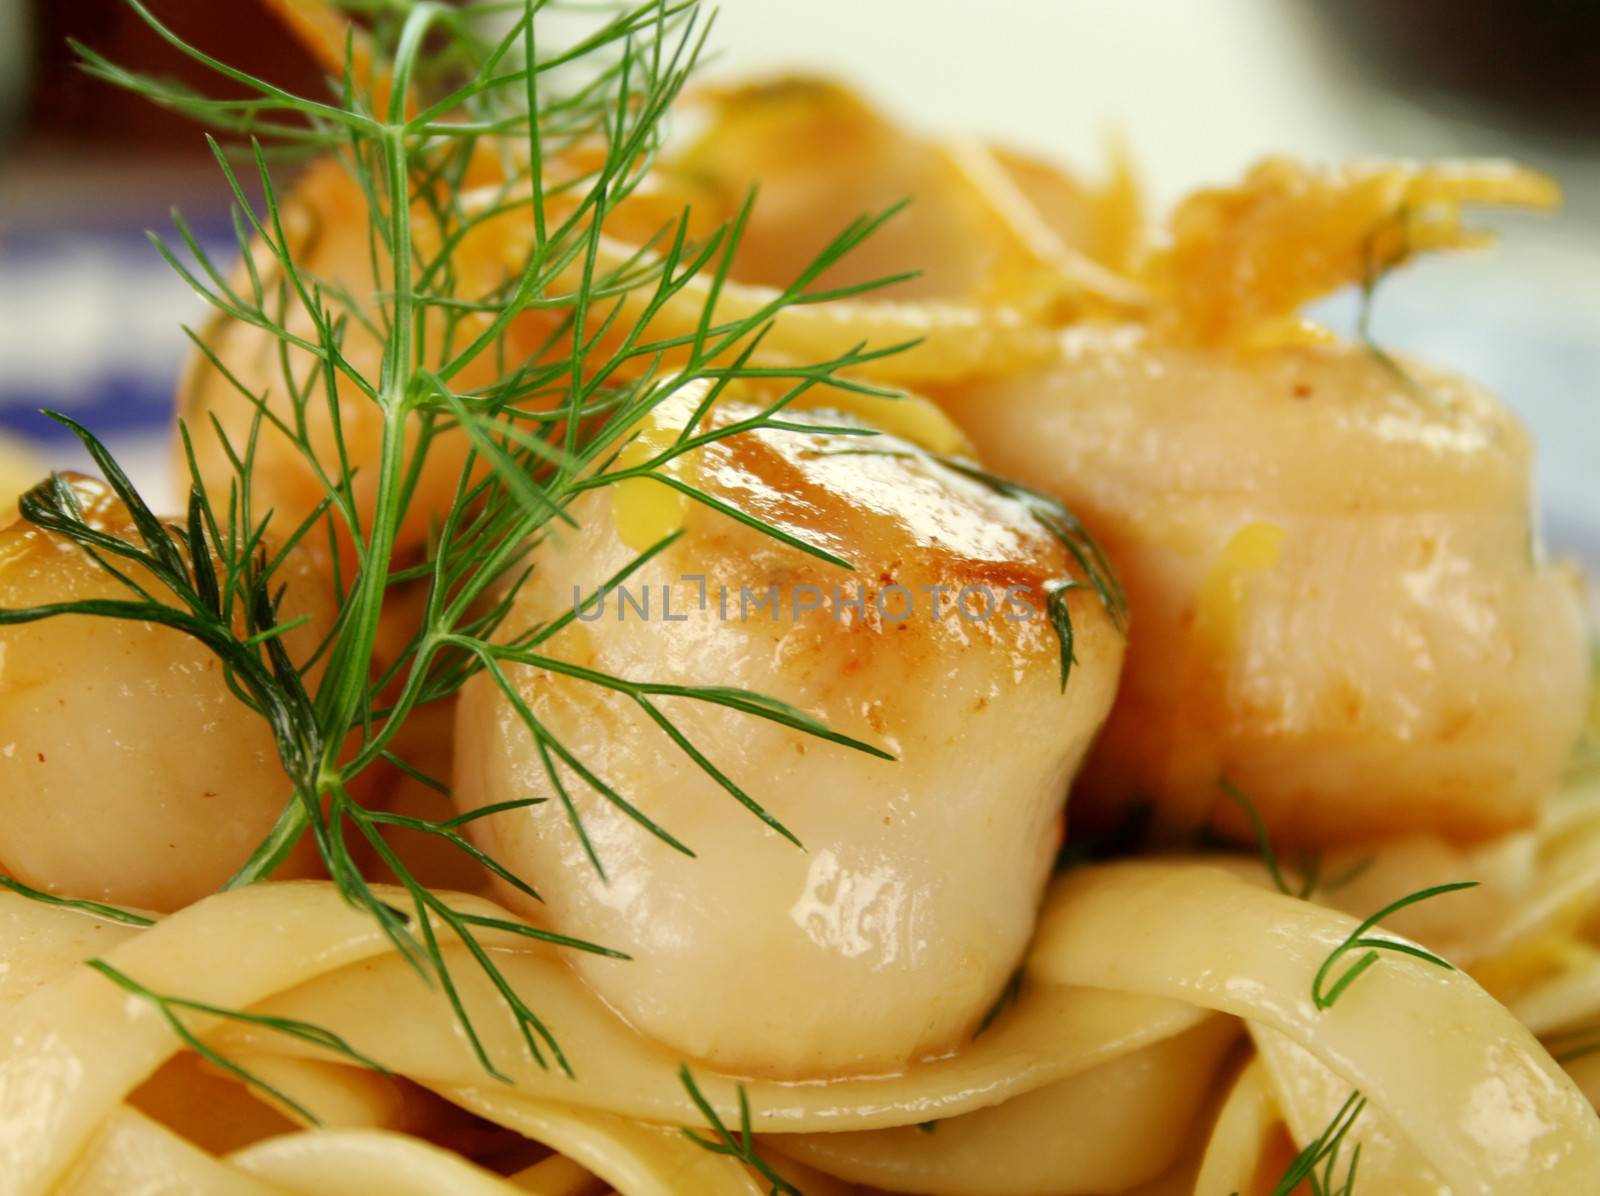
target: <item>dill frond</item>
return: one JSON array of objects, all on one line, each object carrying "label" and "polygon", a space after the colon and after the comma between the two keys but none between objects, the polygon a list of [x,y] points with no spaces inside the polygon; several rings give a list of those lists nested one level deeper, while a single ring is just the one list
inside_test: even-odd
[{"label": "dill frond", "polygon": [[[1478,881],[1463,881],[1432,886],[1397,899],[1363,921],[1324,961],[1314,977],[1311,992],[1314,1004],[1321,1010],[1331,1008],[1343,993],[1367,970],[1378,962],[1380,950],[1404,954],[1447,970],[1455,970],[1453,964],[1424,948],[1396,940],[1371,936],[1369,932],[1385,919],[1402,909],[1444,894],[1477,887]],[[1367,952],[1335,980],[1329,981],[1332,972],[1347,954],[1363,949]]]},{"label": "dill frond", "polygon": [[1336,1168],[1347,1136],[1366,1106],[1366,1099],[1358,1092],[1352,1092],[1323,1131],[1300,1151],[1271,1190],[1271,1196],[1293,1196],[1303,1184],[1309,1184],[1313,1196],[1353,1196],[1361,1149],[1359,1143],[1355,1148],[1343,1177],[1336,1182]]},{"label": "dill frond", "polygon": [[687,1065],[680,1065],[679,1081],[716,1136],[711,1139],[687,1127],[679,1131],[688,1139],[709,1152],[735,1158],[758,1173],[768,1185],[769,1196],[802,1196],[800,1190],[785,1179],[757,1153],[753,1138],[751,1115],[747,1092],[742,1085],[737,1089],[741,1122],[737,1133],[730,1131],[700,1090]]},{"label": "dill frond", "polygon": [[[848,374],[903,346],[861,346],[825,361],[766,363],[755,350],[785,308],[863,293],[892,279],[823,291],[816,281],[890,219],[895,209],[853,220],[760,309],[725,319],[716,310],[751,206],[696,240],[686,212],[620,258],[602,237],[607,221],[648,177],[665,142],[667,115],[700,61],[710,23],[695,0],[646,0],[588,8],[589,28],[559,45],[544,44],[544,1],[344,3],[352,16],[341,64],[322,98],[297,95],[228,65],[178,36],[138,0],[127,0],[134,14],[168,45],[214,74],[237,98],[221,99],[123,68],[87,46],[76,47],[87,73],[201,122],[232,201],[241,268],[225,270],[176,215],[174,239],[151,238],[171,268],[228,323],[262,332],[276,349],[276,394],[251,389],[203,333],[184,329],[204,362],[245,404],[247,427],[179,426],[189,476],[185,518],[160,520],[93,432],[64,417],[129,513],[134,531],[120,536],[92,527],[64,479],[50,478],[22,499],[22,516],[79,547],[126,588],[126,596],[0,611],[0,624],[79,614],[160,624],[197,639],[221,660],[230,690],[269,725],[294,796],[228,886],[259,883],[309,834],[334,885],[450,1003],[483,1068],[503,1078],[467,1014],[443,946],[453,939],[495,988],[534,1061],[572,1071],[552,1032],[503,975],[478,934],[491,931],[624,959],[608,947],[457,909],[415,878],[381,833],[392,826],[437,837],[526,895],[538,888],[460,833],[477,813],[433,822],[367,808],[354,796],[360,775],[381,764],[448,790],[400,758],[395,740],[411,715],[483,674],[509,696],[539,752],[550,791],[493,811],[554,799],[562,804],[600,878],[605,873],[569,790],[581,783],[679,851],[693,852],[560,740],[513,692],[507,667],[545,668],[627,696],[736,801],[780,834],[795,837],[676,727],[661,698],[711,703],[882,758],[883,753],[782,702],[733,688],[662,685],[570,666],[539,651],[561,620],[505,642],[497,633],[529,571],[528,552],[588,491],[643,477],[843,569],[851,563],[703,492],[668,471],[674,460],[720,438],[785,423],[783,407],[820,383],[880,393]],[[322,277],[302,259],[285,210],[281,164],[314,155],[337,158],[365,203],[370,280]],[[308,660],[290,659],[279,609],[286,556],[300,544],[326,549],[338,613]],[[318,490],[312,509],[289,521],[264,501],[257,473],[265,442],[284,448]],[[617,465],[642,419],[691,386],[708,394],[680,438],[644,462]],[[507,218],[529,234],[498,282],[468,281],[460,255]],[[712,403],[742,378],[788,388],[755,418],[713,429],[700,426]],[[378,661],[379,622],[393,586],[424,587],[423,614],[398,653]],[[449,510],[423,512],[417,486],[426,462],[466,445]],[[234,1016],[144,988],[102,966],[101,972],[159,1008],[186,1044],[207,1054],[174,1011]],[[345,438],[341,403],[364,403],[382,426],[376,454],[359,461]],[[659,334],[656,315],[706,279],[710,295],[689,333]],[[404,910],[387,903],[361,874],[352,852],[365,842],[408,894]],[[551,329],[530,351],[508,352],[507,330],[535,315]],[[379,344],[378,366],[362,368],[348,347],[357,332]],[[228,476],[205,473],[198,437],[215,437]],[[422,514],[434,528],[420,559],[401,539]],[[594,591],[594,601],[669,544],[670,536]],[[331,428],[331,448],[310,433],[318,420]]]},{"label": "dill frond", "polygon": [[155,993],[102,959],[91,959],[85,964],[130,994],[151,1004],[179,1039],[191,1050],[218,1068],[297,1114],[310,1125],[321,1125],[320,1119],[310,1109],[255,1073],[209,1046],[179,1014],[185,1013],[248,1024],[302,1041],[336,1054],[350,1062],[385,1075],[390,1074],[380,1063],[355,1049],[341,1037],[315,1025],[294,1019],[248,1013]]},{"label": "dill frond", "polygon": [[95,901],[65,897],[36,889],[10,877],[0,876],[0,887],[36,902],[70,910],[108,921],[141,928],[155,925],[154,919],[138,913]]}]

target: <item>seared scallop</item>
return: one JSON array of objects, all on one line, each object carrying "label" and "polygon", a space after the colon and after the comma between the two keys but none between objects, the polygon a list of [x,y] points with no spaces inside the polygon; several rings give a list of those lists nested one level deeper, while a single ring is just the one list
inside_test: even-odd
[{"label": "seared scallop", "polygon": [[[743,432],[697,450],[692,483],[712,498],[854,565],[833,565],[702,504],[680,514],[668,488],[648,480],[592,492],[573,509],[579,526],[543,543],[500,637],[523,638],[573,610],[680,517],[682,536],[534,650],[555,662],[507,665],[503,687],[481,674],[465,687],[457,719],[456,796],[462,810],[534,796],[571,798],[491,816],[478,823],[481,844],[541,890],[543,905],[506,888],[504,898],[552,928],[628,952],[629,963],[586,956],[575,963],[602,998],[647,1034],[727,1070],[790,1077],[881,1071],[963,1042],[1020,959],[1057,846],[1064,795],[1114,696],[1124,639],[1091,586],[1063,590],[1076,661],[1063,688],[1062,645],[1048,609],[1060,586],[1089,579],[1025,503],[897,438],[771,428]],[[753,693],[787,704],[892,760],[749,713]],[[595,684],[592,674],[669,687],[644,691]],[[721,427],[755,410],[725,403],[711,417]],[[785,420],[849,423],[841,413],[806,413]],[[731,706],[674,689],[713,686]],[[690,856],[641,824],[647,818],[695,854]],[[782,832],[736,801],[733,789],[764,811]],[[562,760],[585,761],[587,777]]]}]

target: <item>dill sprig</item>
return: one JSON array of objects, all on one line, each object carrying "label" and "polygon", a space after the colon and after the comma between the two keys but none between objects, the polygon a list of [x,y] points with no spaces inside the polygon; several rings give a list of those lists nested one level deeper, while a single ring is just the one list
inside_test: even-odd
[{"label": "dill sprig", "polygon": [[1260,856],[1274,885],[1280,893],[1306,900],[1317,887],[1320,873],[1320,856],[1307,857],[1300,865],[1301,883],[1294,888],[1289,885],[1263,819],[1253,801],[1236,785],[1223,776],[1217,782],[1219,789],[1239,808],[1249,825]]},{"label": "dill sprig", "polygon": [[1352,1092],[1323,1131],[1300,1151],[1271,1191],[1271,1196],[1292,1196],[1303,1183],[1309,1183],[1313,1196],[1353,1196],[1361,1149],[1360,1143],[1353,1150],[1348,1167],[1336,1186],[1335,1173],[1345,1140],[1366,1106],[1366,1099],[1358,1092]]},{"label": "dill sprig", "polygon": [[[882,753],[779,701],[727,687],[671,686],[574,667],[540,650],[565,618],[504,639],[498,632],[531,568],[529,552],[590,490],[645,478],[845,570],[850,563],[712,497],[669,469],[679,456],[763,426],[806,430],[781,420],[783,409],[818,384],[882,394],[848,372],[905,346],[860,346],[822,362],[761,362],[756,348],[785,307],[857,295],[889,280],[818,290],[817,280],[893,215],[894,209],[850,222],[795,279],[756,310],[725,321],[716,311],[753,199],[714,232],[691,238],[688,211],[620,256],[603,230],[650,173],[665,140],[665,117],[701,58],[708,26],[694,0],[656,0],[590,9],[594,27],[560,47],[543,44],[545,0],[454,5],[418,0],[358,5],[327,98],[299,96],[224,63],[176,35],[137,0],[130,9],[160,38],[243,96],[224,100],[123,68],[86,46],[75,47],[88,73],[200,121],[232,198],[241,269],[230,276],[175,214],[176,242],[151,235],[158,253],[217,313],[276,342],[278,393],[251,389],[203,334],[186,329],[196,351],[247,407],[248,429],[179,426],[189,474],[186,517],[163,522],[92,432],[63,416],[128,511],[134,530],[124,535],[92,526],[65,479],[51,477],[21,500],[23,517],[77,545],[126,589],[125,596],[0,611],[0,624],[80,614],[163,625],[199,640],[219,658],[231,692],[270,725],[293,798],[228,887],[260,882],[309,834],[338,892],[372,918],[421,976],[444,993],[482,1067],[501,1078],[459,995],[445,947],[458,942],[516,1020],[529,1058],[571,1072],[554,1036],[501,973],[480,934],[506,934],[622,959],[605,947],[454,907],[413,876],[382,834],[393,826],[438,837],[516,889],[536,897],[536,888],[459,833],[469,816],[429,822],[367,808],[355,796],[357,778],[381,763],[447,790],[396,753],[396,738],[414,711],[449,699],[480,673],[505,695],[533,739],[550,793],[476,812],[479,817],[551,797],[560,802],[599,876],[605,872],[571,795],[578,784],[613,804],[666,844],[693,852],[578,755],[520,699],[510,668],[546,669],[628,697],[700,769],[778,834],[799,841],[677,727],[661,698],[708,702],[881,757]],[[371,278],[323,278],[301,259],[286,219],[275,162],[314,154],[336,156],[366,199]],[[291,658],[280,613],[287,555],[301,544],[326,544],[338,612],[306,659]],[[321,496],[292,524],[263,501],[255,468],[266,439],[288,447]],[[401,538],[420,511],[419,478],[444,445],[467,446],[449,509],[426,511],[434,532],[419,557]],[[512,220],[530,239],[496,285],[468,284],[458,256],[496,220]],[[619,463],[645,418],[676,395],[704,393],[678,440],[642,462]],[[393,586],[423,586],[423,614],[399,653],[378,661],[379,622]],[[781,390],[756,417],[713,428],[703,423],[713,403],[744,377]],[[345,439],[341,402],[368,404],[382,425],[376,459],[358,460]],[[711,295],[689,333],[656,334],[656,315],[705,278]],[[359,872],[352,846],[365,841],[405,890],[407,909],[390,904]],[[512,360],[505,333],[534,315],[550,325],[542,343]],[[199,435],[215,436],[229,476],[206,476],[194,444]],[[363,370],[347,347],[357,331],[382,347],[377,368]],[[592,592],[591,601],[671,543],[670,536]],[[200,1007],[124,984],[163,1010]],[[331,428],[331,450],[311,436],[319,418]],[[499,17],[502,33],[485,35],[483,17]],[[375,499],[358,501],[357,474]]]},{"label": "dill sprig", "polygon": [[679,1079],[686,1092],[715,1135],[714,1139],[688,1128],[679,1130],[685,1137],[707,1151],[735,1158],[758,1173],[768,1184],[768,1196],[803,1196],[800,1190],[784,1178],[757,1153],[754,1143],[751,1114],[747,1092],[741,1084],[738,1089],[740,1124],[737,1134],[729,1129],[700,1090],[687,1065],[680,1065]]},{"label": "dill sprig", "polygon": [[[1424,388],[1396,357],[1378,342],[1371,328],[1377,289],[1393,270],[1406,261],[1411,254],[1411,209],[1403,206],[1392,219],[1384,221],[1370,233],[1363,243],[1362,254],[1363,271],[1359,292],[1356,332],[1361,345],[1412,393],[1421,396],[1425,394]],[[1380,244],[1391,227],[1398,230],[1399,246],[1386,258],[1380,254]]]},{"label": "dill sprig", "polygon": [[251,1013],[155,993],[102,959],[89,959],[86,965],[132,995],[154,1006],[177,1037],[198,1055],[213,1065],[293,1111],[310,1125],[321,1125],[319,1118],[303,1104],[238,1062],[219,1053],[190,1028],[179,1014],[189,1013],[252,1025],[305,1042],[338,1055],[358,1065],[385,1075],[390,1074],[379,1062],[357,1050],[341,1037],[323,1028],[299,1020]]},{"label": "dill sprig", "polygon": [[108,921],[135,927],[144,928],[155,924],[155,919],[115,906],[89,900],[65,897],[37,889],[10,877],[0,876],[0,887],[39,903],[67,909]]},{"label": "dill sprig", "polygon": [[1047,613],[1060,645],[1060,688],[1065,692],[1075,660],[1074,631],[1068,605],[1069,594],[1077,589],[1093,592],[1119,632],[1125,628],[1129,609],[1110,561],[1074,514],[1055,498],[996,475],[965,459],[941,456],[941,462],[959,474],[984,485],[1001,496],[1021,503],[1035,519],[1065,550],[1084,572],[1085,579],[1060,581],[1049,587],[1046,601]]},{"label": "dill sprig", "polygon": [[1258,853],[1276,889],[1282,894],[1308,901],[1316,893],[1330,894],[1351,883],[1375,863],[1375,856],[1367,855],[1356,860],[1341,872],[1329,877],[1323,876],[1324,860],[1322,852],[1303,852],[1294,864],[1301,877],[1298,887],[1289,884],[1280,858],[1258,808],[1245,792],[1226,777],[1220,777],[1217,782],[1220,789],[1241,811],[1249,825]]},{"label": "dill sprig", "polygon": [[[1478,881],[1464,881],[1438,885],[1423,889],[1393,901],[1363,921],[1322,963],[1314,977],[1311,992],[1313,1001],[1318,1009],[1327,1010],[1367,970],[1378,962],[1380,950],[1407,955],[1447,970],[1455,970],[1454,965],[1436,954],[1416,945],[1391,939],[1372,936],[1368,933],[1385,919],[1404,908],[1444,894],[1477,887]],[[1329,978],[1342,959],[1351,952],[1363,949],[1367,952],[1330,984]]]},{"label": "dill sprig", "polygon": [[[1084,580],[1064,579],[1049,584],[1046,591],[1046,612],[1059,645],[1059,675],[1061,692],[1065,692],[1072,670],[1076,664],[1075,635],[1068,600],[1071,592],[1085,590],[1094,594],[1118,631],[1126,631],[1128,608],[1117,576],[1100,546],[1074,514],[1060,500],[986,470],[967,458],[936,454],[926,454],[951,471],[1023,506],[1043,530],[1059,543],[1084,573]],[[831,449],[830,456],[858,455],[912,458],[913,454],[891,449]]]}]

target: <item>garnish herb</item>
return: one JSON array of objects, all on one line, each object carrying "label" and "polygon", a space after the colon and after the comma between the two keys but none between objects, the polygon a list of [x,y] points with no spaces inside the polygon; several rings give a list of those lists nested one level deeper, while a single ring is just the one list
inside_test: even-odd
[{"label": "garnish herb", "polygon": [[315,1025],[298,1020],[254,1014],[157,994],[106,962],[96,959],[88,961],[87,965],[132,995],[153,1005],[176,1035],[194,1052],[215,1066],[288,1108],[312,1125],[322,1124],[316,1115],[301,1103],[247,1068],[210,1047],[186,1023],[178,1014],[185,1012],[243,1023],[292,1037],[337,1054],[358,1065],[383,1074],[389,1074],[381,1064],[350,1046],[343,1038]]},{"label": "garnish herb", "polygon": [[1248,822],[1260,856],[1275,887],[1283,894],[1307,900],[1315,893],[1331,893],[1353,882],[1372,865],[1375,857],[1368,855],[1356,860],[1346,869],[1330,878],[1323,878],[1323,858],[1320,852],[1303,853],[1295,865],[1301,876],[1301,884],[1296,888],[1289,886],[1277,854],[1271,843],[1264,821],[1252,800],[1235,784],[1225,777],[1218,779],[1218,785],[1225,795],[1238,806]]},{"label": "garnish herb", "polygon": [[1067,600],[1072,591],[1088,589],[1094,593],[1118,630],[1125,630],[1128,611],[1120,585],[1108,559],[1077,518],[1064,505],[1049,496],[986,471],[969,460],[941,456],[942,463],[959,474],[984,485],[1000,495],[1025,505],[1038,524],[1060,543],[1085,574],[1086,581],[1061,581],[1050,588],[1047,598],[1047,612],[1060,644],[1060,687],[1065,691],[1074,663],[1074,634]]},{"label": "garnish herb", "polygon": [[[1125,632],[1128,610],[1118,579],[1098,544],[1077,519],[1063,504],[1050,496],[994,474],[963,458],[929,453],[946,468],[1024,506],[1038,525],[1062,546],[1085,574],[1085,580],[1064,580],[1053,583],[1046,593],[1046,611],[1060,646],[1060,687],[1064,693],[1075,661],[1074,632],[1067,599],[1072,591],[1088,590],[1094,593],[1117,629]],[[910,458],[912,454],[886,449],[829,449],[829,456],[860,455]]]},{"label": "garnish herb", "polygon": [[[1379,344],[1370,329],[1377,288],[1384,279],[1410,256],[1410,208],[1402,207],[1392,222],[1386,221],[1372,231],[1363,245],[1363,274],[1360,289],[1357,323],[1357,337],[1370,354],[1391,372],[1414,394],[1423,394],[1423,388],[1398,359]],[[1391,227],[1398,227],[1400,238],[1399,248],[1389,256],[1380,258],[1380,242]]]},{"label": "garnish herb", "polygon": [[1343,871],[1326,880],[1320,882],[1318,888],[1325,894],[1336,892],[1352,883],[1366,873],[1376,861],[1376,855],[1368,854],[1356,859]]},{"label": "garnish herb", "polygon": [[[63,415],[133,519],[126,536],[92,527],[65,480],[51,477],[21,500],[23,517],[78,545],[127,590],[126,596],[0,611],[0,624],[79,614],[163,624],[201,641],[221,660],[232,692],[270,725],[294,798],[229,887],[262,881],[308,833],[343,898],[372,917],[419,974],[445,993],[482,1067],[503,1079],[461,1002],[446,951],[455,942],[496,988],[532,1059],[571,1071],[553,1036],[502,975],[478,935],[489,930],[617,957],[619,953],[504,919],[456,910],[412,875],[382,834],[393,825],[440,837],[525,893],[535,889],[458,833],[467,817],[430,822],[364,808],[352,783],[380,761],[446,789],[395,752],[397,734],[417,708],[451,698],[472,675],[483,674],[507,696],[537,746],[550,792],[560,803],[600,876],[604,867],[569,791],[580,783],[680,852],[693,851],[603,778],[521,700],[507,666],[549,669],[628,696],[700,768],[779,835],[796,838],[680,730],[661,698],[708,702],[879,756],[884,754],[781,702],[733,688],[659,685],[564,664],[541,650],[565,619],[508,638],[496,635],[528,573],[527,554],[588,491],[644,477],[844,569],[849,563],[715,499],[669,472],[672,461],[718,439],[783,423],[782,410],[817,384],[890,394],[840,374],[906,346],[861,347],[826,361],[751,365],[754,348],[786,307],[867,292],[881,282],[816,290],[817,279],[876,230],[893,211],[854,220],[759,311],[724,321],[716,309],[750,208],[697,241],[686,212],[619,260],[602,237],[607,221],[643,182],[664,142],[666,115],[699,60],[707,27],[694,0],[659,0],[592,9],[596,27],[560,49],[540,40],[547,1],[357,4],[328,99],[297,96],[217,60],[165,27],[139,0],[128,5],[165,42],[245,95],[222,100],[122,68],[88,47],[76,46],[87,72],[210,126],[212,150],[233,197],[243,275],[232,280],[176,216],[177,244],[151,239],[172,267],[219,313],[276,341],[282,388],[275,400],[246,386],[199,332],[188,331],[197,349],[254,413],[246,435],[228,435],[213,415],[209,427],[180,429],[189,471],[186,518],[169,524],[156,516],[97,437]],[[287,230],[274,162],[316,154],[335,155],[366,197],[373,297],[358,301],[352,281],[317,276]],[[338,615],[309,659],[291,658],[279,609],[286,553],[298,544],[327,544]],[[252,485],[263,440],[276,436],[321,489],[321,501],[297,524],[274,519]],[[449,510],[428,512],[435,530],[421,558],[402,552],[400,530],[418,519],[418,479],[447,436],[468,448]],[[456,255],[492,221],[511,219],[530,235],[526,252],[488,292],[470,287]],[[707,395],[677,440],[642,462],[619,463],[643,419],[691,386]],[[421,624],[387,665],[377,659],[380,616],[392,586],[425,587]],[[754,417],[713,429],[703,423],[712,403],[745,377],[780,390]],[[653,335],[653,318],[694,280],[710,278],[709,296],[690,335]],[[354,461],[344,438],[340,399],[375,410],[382,436],[375,460]],[[407,908],[391,906],[361,875],[352,852],[364,840],[407,892]],[[224,494],[201,475],[194,437],[216,435],[232,472]],[[533,313],[554,329],[525,357],[510,361],[503,334]],[[367,373],[345,351],[354,328],[380,342],[381,366]],[[594,599],[672,541],[668,536],[594,591]],[[125,985],[169,1014],[181,1000]],[[319,450],[308,428],[330,424],[334,450]],[[466,368],[488,363],[491,379],[466,386]],[[484,18],[502,18],[505,33],[486,37]],[[357,475],[374,499],[357,502]]]},{"label": "garnish herb", "polygon": [[10,877],[0,876],[0,887],[37,902],[68,909],[96,917],[103,920],[141,928],[154,925],[154,920],[144,915],[95,901],[64,897],[36,889]]},{"label": "garnish herb", "polygon": [[1262,817],[1252,800],[1235,784],[1224,777],[1217,780],[1218,787],[1241,811],[1248,822],[1259,853],[1273,883],[1280,893],[1305,899],[1316,889],[1320,871],[1320,857],[1313,856],[1303,860],[1300,866],[1301,882],[1297,888],[1291,888],[1286,879]]},{"label": "garnish herb", "polygon": [[685,1127],[680,1132],[692,1142],[710,1152],[734,1157],[757,1172],[769,1185],[768,1196],[803,1196],[799,1189],[785,1179],[757,1153],[754,1144],[750,1109],[746,1089],[741,1085],[738,1089],[740,1127],[737,1135],[730,1131],[701,1092],[687,1065],[681,1065],[679,1071],[680,1082],[716,1136],[713,1140]]},{"label": "garnish herb", "polygon": [[1309,1182],[1313,1196],[1353,1196],[1361,1148],[1359,1144],[1353,1150],[1348,1168],[1336,1187],[1334,1175],[1345,1139],[1366,1106],[1366,1099],[1358,1092],[1352,1092],[1321,1134],[1302,1149],[1273,1188],[1271,1196],[1292,1196],[1302,1183]]},{"label": "garnish herb", "polygon": [[[1453,964],[1424,948],[1406,942],[1371,936],[1367,933],[1386,918],[1404,908],[1444,894],[1477,887],[1478,881],[1464,881],[1433,886],[1413,893],[1394,901],[1366,919],[1323,961],[1312,982],[1312,999],[1318,1009],[1327,1010],[1368,969],[1378,962],[1378,951],[1388,951],[1407,955],[1447,970],[1455,970]],[[1330,976],[1341,960],[1350,952],[1364,949],[1366,953],[1330,983]]]}]

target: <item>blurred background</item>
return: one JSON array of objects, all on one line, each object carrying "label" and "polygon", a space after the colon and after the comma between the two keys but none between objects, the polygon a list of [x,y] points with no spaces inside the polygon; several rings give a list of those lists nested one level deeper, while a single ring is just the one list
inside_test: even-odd
[{"label": "blurred background", "polygon": [[[1555,174],[1567,188],[1568,207],[1555,218],[1498,217],[1503,242],[1493,254],[1426,260],[1385,283],[1374,312],[1381,342],[1472,374],[1507,398],[1531,425],[1540,443],[1540,487],[1551,545],[1600,567],[1600,49],[1600,5],[1590,0],[1146,0],[1138,4],[1061,0],[720,0],[713,71],[726,75],[797,66],[840,74],[916,125],[988,135],[1095,170],[1110,130],[1122,132],[1136,152],[1157,211],[1194,184],[1229,180],[1260,155],[1284,149],[1313,160],[1365,156],[1511,155]],[[63,407],[107,434],[152,485],[164,474],[168,404],[186,344],[178,325],[201,319],[200,306],[147,245],[145,229],[169,230],[168,208],[176,203],[205,239],[230,245],[224,188],[196,129],[83,77],[74,67],[66,39],[76,37],[120,62],[201,81],[117,0],[0,0],[0,427],[36,438],[48,464],[67,462],[72,452],[36,413],[41,406]],[[295,89],[321,88],[320,75],[251,0],[147,0],[177,31],[229,61]],[[1334,324],[1351,324],[1355,298],[1341,295],[1318,313]]]}]

